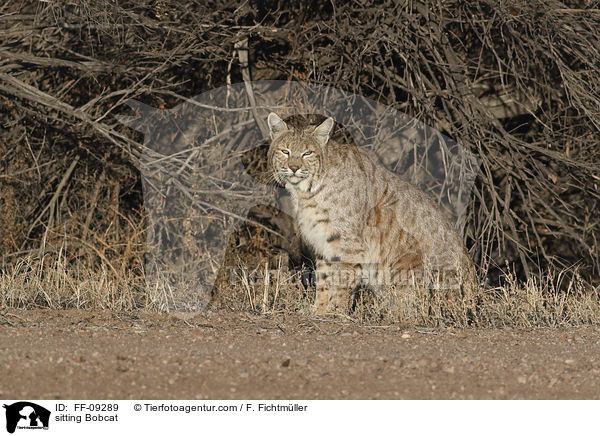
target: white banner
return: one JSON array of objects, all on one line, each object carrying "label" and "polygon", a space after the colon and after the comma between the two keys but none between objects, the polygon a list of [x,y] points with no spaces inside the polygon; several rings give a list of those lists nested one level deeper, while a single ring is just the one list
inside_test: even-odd
[{"label": "white banner", "polygon": [[139,401],[87,401],[5,400],[0,433],[24,436],[36,434],[35,430],[43,430],[42,435],[123,434],[161,435],[166,434],[208,434],[283,435],[332,434],[355,435],[392,434],[486,435],[527,434],[599,434],[595,416],[600,404],[596,402],[570,401],[521,402],[499,401],[245,401],[171,401],[167,400]]}]

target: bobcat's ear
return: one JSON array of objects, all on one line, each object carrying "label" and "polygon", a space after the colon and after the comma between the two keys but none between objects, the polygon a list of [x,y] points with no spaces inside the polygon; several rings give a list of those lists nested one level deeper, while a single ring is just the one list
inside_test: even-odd
[{"label": "bobcat's ear", "polygon": [[334,120],[330,117],[314,129],[313,134],[316,138],[321,144],[321,145],[325,145],[329,139],[332,130],[334,125]]},{"label": "bobcat's ear", "polygon": [[288,130],[288,126],[286,124],[279,116],[272,112],[268,116],[267,122],[269,127],[270,135],[271,139],[273,140],[280,136],[280,135]]}]

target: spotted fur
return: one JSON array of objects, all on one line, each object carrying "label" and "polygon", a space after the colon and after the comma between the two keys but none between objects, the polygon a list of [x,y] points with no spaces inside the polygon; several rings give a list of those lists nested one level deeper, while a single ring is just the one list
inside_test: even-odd
[{"label": "spotted fur", "polygon": [[295,216],[301,237],[317,253],[317,292],[314,311],[320,314],[347,310],[351,293],[356,286],[366,284],[377,290],[390,286],[403,287],[416,271],[431,284],[433,276],[442,277],[442,286],[457,286],[469,292],[474,290],[476,283],[474,267],[460,237],[439,209],[426,194],[384,167],[367,151],[354,145],[342,144],[329,139],[335,122],[329,117],[321,125],[302,128],[290,128],[277,114],[271,113],[268,118],[271,140],[268,157],[273,177],[289,191],[293,200]]}]

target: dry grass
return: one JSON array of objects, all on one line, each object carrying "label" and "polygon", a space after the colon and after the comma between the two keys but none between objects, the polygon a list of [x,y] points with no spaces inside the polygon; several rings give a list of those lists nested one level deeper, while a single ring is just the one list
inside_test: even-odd
[{"label": "dry grass", "polygon": [[[394,293],[393,291],[381,296],[365,291],[356,296],[353,310],[346,318],[353,322],[377,325],[395,323],[424,326],[491,327],[513,326],[517,327],[572,326],[600,323],[600,288],[587,285],[577,275],[571,276],[562,271],[558,273],[550,272],[540,278],[533,278],[524,283],[519,283],[514,276],[508,276],[506,286],[493,288],[481,288],[475,298],[464,298],[456,292],[433,292],[420,286]],[[314,297],[314,291],[304,290],[297,275],[258,267],[254,270],[240,272],[238,283],[232,282],[229,293],[221,305],[236,310],[251,310],[268,314],[281,314],[296,312],[310,317],[310,307]]]},{"label": "dry grass", "polygon": [[[435,292],[417,287],[398,293],[391,292],[384,296],[377,296],[365,290],[356,296],[353,309],[345,318],[350,322],[368,325],[400,324],[431,327],[446,326],[491,328],[496,327],[545,327],[591,325],[600,325],[600,287],[591,287],[574,275],[563,272],[551,272],[538,279],[531,279],[523,284],[510,275],[505,286],[481,289],[474,299],[466,299],[453,292]],[[169,289],[146,289],[141,278],[131,275],[116,278],[108,268],[93,272],[88,269],[69,266],[63,259],[47,259],[26,258],[0,271],[0,309],[46,307],[54,309],[77,309],[123,311],[138,309],[151,312],[168,311]],[[269,316],[296,314],[305,317],[312,317],[310,310],[315,291],[303,288],[299,275],[283,269],[270,269],[267,263],[253,269],[235,268],[227,292],[220,296],[218,307],[260,313]]]},{"label": "dry grass", "polygon": [[[513,273],[507,276],[503,287],[481,287],[476,295],[467,298],[456,291],[432,291],[422,286],[399,290],[391,289],[380,295],[365,290],[356,295],[352,310],[345,318],[352,322],[369,325],[401,324],[432,327],[445,326],[490,328],[501,327],[546,327],[592,325],[600,325],[600,286],[591,286],[580,278],[576,271],[547,271],[543,276],[530,278],[524,283],[519,281]],[[311,317],[311,305],[315,298],[314,289],[306,289],[302,286],[300,276],[284,269],[270,269],[266,262],[251,269],[240,266],[233,269],[227,290],[220,295],[218,307],[225,307],[231,310],[249,310],[270,316],[293,313]]]},{"label": "dry grass", "polygon": [[54,259],[48,258],[30,258],[22,259],[0,271],[0,308],[20,308],[43,307],[55,309],[87,309],[120,311],[141,308],[149,310],[156,310],[160,308],[155,302],[147,297],[143,291],[140,278],[130,273],[117,280],[114,279],[114,274],[107,268],[101,268],[98,272],[85,268],[70,267],[63,258]]}]

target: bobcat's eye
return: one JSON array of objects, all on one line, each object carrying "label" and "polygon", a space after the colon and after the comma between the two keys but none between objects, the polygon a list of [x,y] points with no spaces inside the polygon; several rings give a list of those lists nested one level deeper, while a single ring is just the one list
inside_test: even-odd
[{"label": "bobcat's eye", "polygon": [[309,151],[304,152],[302,155],[302,157],[306,157],[311,155],[315,152],[309,150]]},{"label": "bobcat's eye", "polygon": [[290,151],[286,149],[283,149],[279,151],[283,154],[283,155],[288,156],[290,155]]}]

